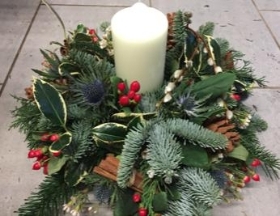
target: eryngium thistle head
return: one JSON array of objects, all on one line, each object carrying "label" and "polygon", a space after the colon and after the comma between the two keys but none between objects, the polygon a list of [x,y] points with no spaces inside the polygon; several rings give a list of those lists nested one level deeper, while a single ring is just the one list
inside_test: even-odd
[{"label": "eryngium thistle head", "polygon": [[225,174],[224,170],[214,170],[210,171],[210,174],[217,183],[218,186],[222,189],[224,189],[226,185],[227,181],[227,178]]},{"label": "eryngium thistle head", "polygon": [[183,95],[178,98],[177,103],[180,108],[184,110],[188,116],[196,116],[196,105],[197,107],[196,101],[194,97],[190,95],[190,93],[185,94],[187,95]]},{"label": "eryngium thistle head", "polygon": [[103,100],[105,93],[105,91],[103,83],[99,80],[94,80],[92,83],[86,84],[82,87],[82,92],[84,97],[87,102],[93,105],[98,105]]}]

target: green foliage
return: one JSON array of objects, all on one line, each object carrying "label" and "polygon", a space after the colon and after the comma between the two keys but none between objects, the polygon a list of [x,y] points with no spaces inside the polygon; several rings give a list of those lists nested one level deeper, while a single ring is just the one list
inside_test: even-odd
[{"label": "green foliage", "polygon": [[164,127],[160,124],[154,126],[152,130],[149,134],[147,149],[147,161],[150,166],[150,169],[154,171],[155,175],[162,177],[164,177],[167,183],[172,183],[172,178],[175,173],[178,169],[182,158],[181,153],[181,146],[179,142],[177,142],[174,136],[168,129],[169,128]]},{"label": "green foliage", "polygon": [[183,138],[196,145],[198,145],[205,148],[218,149],[224,149],[226,145],[227,141],[227,140],[223,135],[216,133],[213,132],[189,121],[181,119],[169,119],[165,121],[165,125],[169,127],[170,131],[178,136]]},{"label": "green foliage", "polygon": [[204,35],[212,36],[214,32],[215,24],[212,22],[206,22],[205,24],[200,26],[198,30],[198,32],[199,34]]},{"label": "green foliage", "polygon": [[47,83],[41,80],[37,79],[34,82],[34,95],[37,105],[40,110],[45,116],[47,118],[53,123],[63,127],[65,127],[67,117],[66,108],[65,102],[62,96],[54,87]]},{"label": "green foliage", "polygon": [[17,211],[18,215],[23,216],[59,216],[61,207],[64,203],[68,201],[71,195],[75,193],[75,189],[67,186],[64,181],[63,177],[60,173],[55,175],[46,177],[44,181],[40,184],[37,192],[33,192],[29,198],[25,202]]}]

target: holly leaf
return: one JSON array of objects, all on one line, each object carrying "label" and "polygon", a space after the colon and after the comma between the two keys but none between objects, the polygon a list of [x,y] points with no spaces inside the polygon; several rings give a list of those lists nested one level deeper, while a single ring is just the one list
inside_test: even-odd
[{"label": "holly leaf", "polygon": [[35,79],[33,84],[34,96],[37,106],[44,115],[47,118],[54,124],[59,125],[65,127],[67,115],[66,106],[65,102],[62,96],[53,86],[48,83],[44,81],[39,79]]},{"label": "holly leaf", "polygon": [[50,147],[49,146],[49,151],[52,152],[58,152],[62,150],[62,149],[70,144],[72,140],[72,134],[68,132],[65,133],[60,136],[59,140],[56,141],[52,143]]},{"label": "holly leaf", "polygon": [[206,150],[203,148],[199,146],[193,145],[184,145],[186,146],[182,146],[182,158],[181,163],[187,166],[196,167],[206,168],[209,164],[208,156]]},{"label": "holly leaf", "polygon": [[116,143],[123,142],[127,133],[127,128],[125,125],[116,123],[104,123],[93,128],[93,139],[97,142],[102,142],[106,144],[111,144]]},{"label": "holly leaf", "polygon": [[59,157],[51,157],[49,161],[48,162],[48,173],[49,175],[53,174],[57,172],[64,166],[67,161],[68,161],[69,157],[68,157],[64,155],[65,156]]},{"label": "holly leaf", "polygon": [[66,183],[70,186],[74,186],[78,184],[88,173],[88,166],[84,163],[78,163],[70,162],[72,163],[68,163],[66,168],[67,168],[65,172],[65,176],[64,178]]},{"label": "holly leaf", "polygon": [[135,193],[134,191],[130,189],[125,189],[127,190],[120,192],[122,193],[118,193],[118,195],[114,208],[114,216],[128,216],[135,215],[137,212],[139,207],[138,203],[133,202],[133,200],[132,198],[134,193]]}]

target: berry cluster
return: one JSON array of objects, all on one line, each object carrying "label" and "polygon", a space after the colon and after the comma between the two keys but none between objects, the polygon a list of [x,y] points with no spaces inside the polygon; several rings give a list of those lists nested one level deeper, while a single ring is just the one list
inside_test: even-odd
[{"label": "berry cluster", "polygon": [[[248,175],[244,176],[243,180],[245,184],[246,183],[249,183],[251,179],[255,181],[260,181],[260,177],[259,174],[258,174],[255,172],[247,168],[245,171],[246,171]],[[256,159],[253,160],[250,165],[255,168],[261,165],[261,161],[260,160],[256,158]]]},{"label": "berry cluster", "polygon": [[138,103],[141,101],[141,95],[137,93],[140,89],[140,84],[138,81],[134,81],[130,84],[130,88],[128,90],[125,82],[122,82],[118,83],[117,87],[119,96],[119,100],[118,102],[121,107],[129,107]]},{"label": "berry cluster", "polygon": [[[139,209],[138,210],[138,216],[147,216],[148,214],[148,210],[140,205]],[[134,193],[132,198],[133,200],[133,202],[138,203],[142,202],[141,201],[141,195],[138,193]]]},{"label": "berry cluster", "polygon": [[[61,151],[53,152],[52,151],[51,156],[47,146],[42,146],[42,147],[34,149],[31,149],[28,153],[28,158],[36,158],[36,160],[33,164],[32,169],[35,170],[41,170],[39,169],[43,168],[43,172],[46,176],[48,173],[48,161],[50,160],[50,156],[57,157],[58,157],[61,155]],[[50,134],[46,133],[42,135],[41,134],[40,140],[43,142],[55,142],[59,140],[60,136],[57,134]]]},{"label": "berry cluster", "polygon": [[99,39],[96,33],[95,29],[88,29],[88,33],[91,37],[93,42],[98,42],[99,40]]}]

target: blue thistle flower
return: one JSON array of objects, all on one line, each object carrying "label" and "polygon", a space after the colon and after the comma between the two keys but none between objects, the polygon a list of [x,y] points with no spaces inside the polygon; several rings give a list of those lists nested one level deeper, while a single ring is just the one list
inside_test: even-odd
[{"label": "blue thistle flower", "polygon": [[215,181],[216,181],[218,186],[222,189],[224,189],[226,185],[227,181],[227,178],[225,174],[224,170],[213,170],[209,172],[211,173],[210,174]]},{"label": "blue thistle flower", "polygon": [[110,198],[112,194],[112,191],[108,186],[104,185],[98,185],[94,187],[93,192],[96,198],[101,204],[104,203],[108,203]]},{"label": "blue thistle flower", "polygon": [[92,83],[86,84],[82,87],[82,90],[81,90],[85,100],[89,103],[93,105],[98,105],[103,100],[105,93],[105,89],[103,83],[99,80],[94,80]]}]

